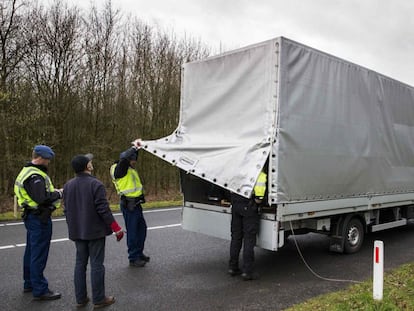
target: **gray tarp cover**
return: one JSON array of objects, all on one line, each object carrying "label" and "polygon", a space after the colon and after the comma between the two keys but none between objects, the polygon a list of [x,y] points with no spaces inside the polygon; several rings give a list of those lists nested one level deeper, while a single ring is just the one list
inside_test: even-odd
[{"label": "gray tarp cover", "polygon": [[269,191],[272,203],[354,197],[370,195],[409,192],[414,190],[414,88],[364,68],[284,38],[278,38],[204,60],[184,64],[183,83],[179,124],[177,130],[169,136],[155,141],[146,141],[147,150],[188,172],[245,196],[249,196],[260,171],[270,153]]}]

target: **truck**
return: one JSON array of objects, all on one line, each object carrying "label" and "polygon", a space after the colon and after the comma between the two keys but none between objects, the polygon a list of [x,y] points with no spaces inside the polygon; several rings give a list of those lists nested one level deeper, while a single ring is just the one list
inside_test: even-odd
[{"label": "truck", "polygon": [[229,193],[234,192],[247,198],[251,196],[257,177],[262,170],[267,171],[267,190],[266,203],[261,210],[257,246],[274,251],[284,246],[287,238],[292,234],[321,233],[330,237],[330,251],[352,254],[360,249],[367,233],[407,225],[414,217],[414,88],[406,84],[366,68],[283,37],[273,39],[182,65],[179,123],[175,131],[167,137],[143,142],[143,149],[179,168],[181,188],[183,196],[182,229],[230,240],[231,205],[227,199]]}]

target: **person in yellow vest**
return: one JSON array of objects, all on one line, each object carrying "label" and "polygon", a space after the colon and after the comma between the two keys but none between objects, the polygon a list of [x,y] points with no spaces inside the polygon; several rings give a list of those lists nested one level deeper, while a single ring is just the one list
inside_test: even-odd
[{"label": "person in yellow vest", "polygon": [[134,267],[142,267],[151,260],[144,253],[144,249],[147,232],[147,225],[143,213],[141,204],[146,202],[145,200],[142,183],[135,167],[138,157],[138,152],[141,147],[141,140],[137,139],[132,142],[133,146],[120,154],[120,159],[111,166],[110,170],[110,174],[116,190],[120,198],[120,206],[124,219],[127,233],[126,236],[128,251],[129,266]]},{"label": "person in yellow vest", "polygon": [[24,293],[31,292],[35,300],[53,300],[61,298],[61,294],[50,290],[48,284],[48,282],[43,273],[46,266],[51,241],[52,231],[51,213],[55,210],[58,200],[62,198],[63,193],[62,189],[55,189],[50,178],[47,174],[49,163],[55,154],[50,147],[43,145],[36,145],[33,150],[32,160],[24,166],[18,175],[15,182],[14,190],[19,206],[24,210],[22,215],[27,232],[27,239],[23,262]]},{"label": "person in yellow vest", "polygon": [[[267,174],[262,171],[259,175],[255,185],[253,193],[251,198],[245,198],[235,193],[231,193],[232,214],[231,225],[231,233],[230,256],[228,273],[232,276],[239,275],[241,274],[243,279],[247,281],[255,279],[257,276],[253,274],[254,264],[254,248],[256,244],[256,238],[259,228],[259,207],[262,203],[264,199],[266,190]],[[239,267],[239,255],[243,245],[243,265],[241,270]]]}]

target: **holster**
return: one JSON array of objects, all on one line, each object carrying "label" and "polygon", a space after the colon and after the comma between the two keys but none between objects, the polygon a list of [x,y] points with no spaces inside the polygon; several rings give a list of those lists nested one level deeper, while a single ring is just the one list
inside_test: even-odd
[{"label": "holster", "polygon": [[25,208],[23,208],[21,215],[22,219],[25,220],[27,219],[28,213],[27,209]]},{"label": "holster", "polygon": [[253,210],[257,210],[257,212],[260,216],[261,212],[261,204],[256,203],[254,199],[255,198],[251,198],[249,201],[248,206],[249,209]]},{"label": "holster", "polygon": [[42,223],[47,224],[50,218],[53,211],[54,210],[46,206],[39,206],[38,209],[33,212],[39,219]]},{"label": "holster", "polygon": [[145,203],[145,199],[144,195],[140,195],[142,196],[131,198],[129,198],[124,196],[121,198],[124,202],[126,208],[130,211],[134,211],[137,206],[138,205],[144,203]]},{"label": "holster", "polygon": [[134,211],[136,207],[136,198],[130,198],[124,197],[123,200],[125,203],[125,207],[130,211]]},{"label": "holster", "polygon": [[139,204],[142,204],[146,202],[144,194],[141,194],[138,198],[137,196],[137,200]]}]

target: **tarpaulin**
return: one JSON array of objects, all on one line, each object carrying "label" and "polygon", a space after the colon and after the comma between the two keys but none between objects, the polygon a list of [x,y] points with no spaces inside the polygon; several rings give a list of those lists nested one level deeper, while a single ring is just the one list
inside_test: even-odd
[{"label": "tarpaulin", "polygon": [[256,179],[265,162],[269,157],[269,200],[273,203],[343,198],[409,192],[414,191],[414,88],[365,68],[282,37],[261,43],[196,62],[187,63],[183,67],[180,119],[177,129],[167,137],[152,141],[145,141],[146,150],[189,173],[247,197],[251,194]]},{"label": "tarpaulin", "polygon": [[275,65],[277,55],[274,41],[270,41],[198,62],[187,63],[183,66],[181,104],[179,125],[174,133],[167,137],[154,141],[146,141],[147,150],[185,171],[247,197],[250,195],[258,175],[269,154],[275,119],[274,115],[276,90],[275,85],[277,69]]}]

